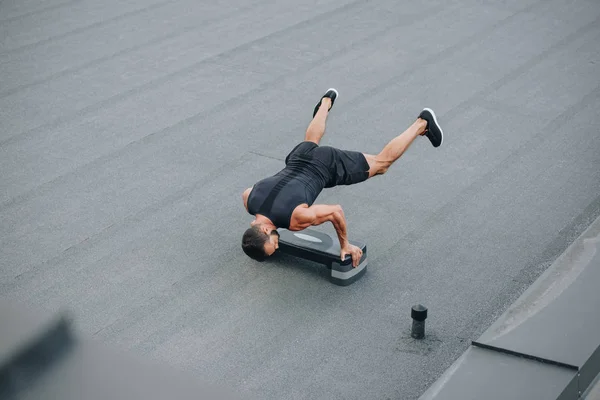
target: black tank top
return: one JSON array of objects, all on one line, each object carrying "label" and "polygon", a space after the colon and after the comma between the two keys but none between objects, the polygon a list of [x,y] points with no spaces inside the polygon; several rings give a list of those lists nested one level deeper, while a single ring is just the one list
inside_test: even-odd
[{"label": "black tank top", "polygon": [[258,214],[263,215],[270,219],[277,228],[289,228],[292,214],[297,206],[305,203],[311,206],[326,184],[328,177],[326,175],[327,167],[321,164],[319,160],[315,159],[309,154],[295,154],[286,161],[286,167],[275,175],[262,180],[255,184],[249,196],[247,203],[249,212],[254,215]]}]

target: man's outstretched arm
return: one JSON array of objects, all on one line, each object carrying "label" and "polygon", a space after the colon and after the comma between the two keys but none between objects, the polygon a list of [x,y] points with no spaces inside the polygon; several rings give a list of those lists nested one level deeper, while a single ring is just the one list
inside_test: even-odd
[{"label": "man's outstretched arm", "polygon": [[322,224],[328,221],[332,223],[336,231],[340,244],[342,261],[348,254],[352,256],[354,267],[358,266],[362,253],[361,249],[350,244],[348,238],[346,220],[342,207],[339,205],[313,205],[313,206],[305,208],[299,210],[295,219],[297,223],[297,227],[301,229]]},{"label": "man's outstretched arm", "polygon": [[331,222],[335,229],[342,249],[349,244],[347,232],[347,226],[345,216],[342,207],[339,205],[314,205],[306,209],[308,216],[311,220],[310,226],[315,226],[320,225],[326,222]]}]

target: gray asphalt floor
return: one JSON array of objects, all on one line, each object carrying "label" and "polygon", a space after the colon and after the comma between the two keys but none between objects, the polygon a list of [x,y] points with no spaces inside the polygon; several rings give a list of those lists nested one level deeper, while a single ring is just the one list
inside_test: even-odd
[{"label": "gray asphalt floor", "polygon": [[[505,310],[600,213],[600,3],[596,0],[556,0],[308,1],[76,0],[1,0],[0,5],[0,296],[51,310],[70,309],[81,332],[88,337],[189,371],[253,399],[415,399]],[[423,107],[433,107],[446,134],[443,146],[435,150],[426,139],[418,139],[388,173],[361,184],[325,190],[317,201],[344,206],[350,236],[368,243],[369,272],[350,287],[332,286],[323,267],[279,254],[261,265],[241,252],[241,235],[252,219],[242,207],[241,191],[281,168],[286,154],[302,139],[319,96],[331,86],[341,93],[330,115],[322,144],[374,154],[412,122]],[[410,339],[410,307],[418,302],[430,308],[425,342]]]}]

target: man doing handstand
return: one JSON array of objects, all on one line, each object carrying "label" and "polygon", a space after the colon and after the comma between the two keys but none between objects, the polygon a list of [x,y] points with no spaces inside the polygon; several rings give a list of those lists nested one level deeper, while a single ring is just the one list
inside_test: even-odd
[{"label": "man doing handstand", "polygon": [[252,187],[245,190],[242,196],[246,210],[256,217],[244,234],[242,240],[242,248],[247,255],[256,260],[261,261],[275,252],[279,245],[279,235],[276,228],[285,228],[291,231],[297,231],[326,222],[331,222],[335,228],[340,244],[340,256],[343,261],[346,255],[351,255],[354,267],[357,266],[362,255],[361,249],[349,243],[345,216],[341,205],[313,204],[322,189],[342,185],[356,184],[374,176],[384,174],[389,168],[409,147],[418,136],[427,136],[434,147],[439,147],[443,140],[443,133],[433,111],[427,108],[423,109],[413,124],[401,134],[390,141],[379,154],[375,155],[337,149],[329,146],[320,146],[319,143],[325,131],[325,125],[328,114],[338,95],[336,89],[329,89],[317,104],[313,113],[313,118],[307,129],[304,141],[297,145],[287,156],[285,160],[286,167],[274,175],[258,182]]}]

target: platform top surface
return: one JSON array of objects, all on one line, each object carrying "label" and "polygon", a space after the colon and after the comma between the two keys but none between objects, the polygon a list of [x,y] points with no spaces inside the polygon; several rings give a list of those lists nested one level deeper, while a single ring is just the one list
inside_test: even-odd
[{"label": "platform top surface", "polygon": [[[3,0],[0,9],[0,296],[51,309],[65,307],[73,312],[77,329],[100,340],[176,366],[261,399],[370,398],[417,398],[567,246],[600,212],[600,119],[600,3],[595,0],[487,0],[377,1],[353,0],[303,1],[81,0]],[[302,261],[254,263],[240,251],[241,235],[251,222],[241,203],[241,191],[282,168],[286,154],[301,141],[320,95],[330,86],[340,90],[321,144],[375,154],[416,118],[423,106],[434,109],[445,133],[443,146],[434,150],[426,138],[419,138],[388,172],[358,185],[325,189],[316,203],[343,205],[350,237],[362,238],[369,246],[369,272],[359,281],[344,289],[331,284],[321,270]],[[428,307],[427,331],[431,340],[421,346],[410,339],[411,307],[419,303]],[[329,224],[322,229],[336,235]]]},{"label": "platform top surface", "polygon": [[[308,250],[327,254],[336,258],[340,255],[340,245],[337,236],[329,234],[323,231],[319,231],[314,229],[307,229],[300,231],[289,231],[285,229],[279,229],[280,237],[280,244],[287,244],[295,247],[308,249]],[[364,249],[367,248],[365,244],[356,240],[350,240],[351,243]]]},{"label": "platform top surface", "polygon": [[334,241],[332,237],[325,233],[310,229],[297,232],[293,232],[286,230],[281,230],[277,230],[280,234],[280,240],[291,245],[305,247],[318,251],[333,254],[337,252],[338,254],[340,249],[339,242]]}]

